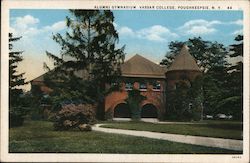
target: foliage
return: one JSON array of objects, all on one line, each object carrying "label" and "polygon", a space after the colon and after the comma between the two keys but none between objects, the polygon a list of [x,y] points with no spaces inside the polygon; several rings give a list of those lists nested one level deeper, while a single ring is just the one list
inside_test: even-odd
[{"label": "foliage", "polygon": [[[173,41],[169,45],[170,50],[166,56],[166,58],[162,60],[161,64],[170,65],[175,57],[179,52],[183,45],[186,44],[189,48],[190,53],[197,61],[198,66],[203,70],[203,74],[201,86],[196,90],[200,90],[202,87],[202,98],[194,98],[194,101],[191,103],[202,103],[204,107],[204,114],[215,115],[221,113],[231,115],[236,119],[241,119],[242,114],[243,74],[243,64],[241,61],[235,64],[231,65],[228,62],[228,57],[234,58],[243,56],[243,36],[240,35],[235,38],[236,44],[230,46],[229,51],[221,44],[217,42],[206,41],[199,37],[190,39],[184,42]],[[186,96],[180,94],[178,95],[176,94],[166,100],[171,103],[171,99],[175,100],[174,96],[180,100],[188,100],[188,98],[183,98]],[[178,118],[178,113],[174,113],[172,119]],[[196,91],[193,88],[192,91]],[[181,97],[176,97],[176,95],[179,96]]]},{"label": "foliage", "polygon": [[19,102],[18,105],[10,107],[9,110],[9,126],[12,127],[17,127],[22,125],[25,118],[27,118],[34,109],[33,110],[31,109],[35,102],[33,97],[32,96],[29,92],[25,93],[24,93],[18,97]]},{"label": "foliage", "polygon": [[114,110],[110,109],[106,111],[105,110],[105,115],[104,119],[107,120],[112,120],[113,118],[113,111]]},{"label": "foliage", "polygon": [[24,117],[26,113],[27,115],[27,111],[23,106],[23,100],[21,97],[23,93],[23,90],[19,87],[27,84],[25,80],[24,76],[23,78],[24,73],[18,73],[17,69],[19,64],[23,59],[21,55],[24,51],[14,51],[13,48],[13,42],[17,41],[21,39],[21,37],[13,37],[13,33],[9,33],[9,107],[10,105],[9,112],[9,123],[10,127],[21,126],[23,123]]},{"label": "foliage", "polygon": [[122,89],[121,90],[122,86],[122,85],[119,81],[119,83],[115,83],[111,85],[111,87],[107,90],[105,91],[104,95],[107,95],[111,93],[112,92],[117,91],[121,91]]},{"label": "foliage", "polygon": [[49,99],[50,99],[53,106],[52,105],[52,110],[55,111],[59,111],[61,106],[60,107],[61,103],[70,103],[80,101],[80,103],[88,103],[93,104],[94,102],[95,101],[91,98],[95,95],[92,95],[94,92],[90,89],[94,87],[90,85],[90,83],[80,79],[74,75],[69,75],[63,79],[63,82],[56,82],[53,80],[55,76],[58,76],[58,78],[62,78],[62,77],[61,73],[56,73],[52,76],[48,75],[45,76],[45,81],[46,85],[53,89],[53,92],[49,94]]},{"label": "foliage", "polygon": [[[242,105],[243,101],[243,64],[241,61],[227,67],[222,67],[217,66],[207,72],[205,76],[204,89],[204,96],[206,97],[204,102],[206,108],[206,112],[215,115],[219,113],[223,113],[228,115],[232,115],[234,119],[238,119],[238,120],[242,119],[242,113],[243,109]],[[231,58],[238,57],[243,57],[243,36],[238,35],[235,39],[238,43],[231,46],[229,53]]]},{"label": "foliage", "polygon": [[171,41],[173,42],[170,42],[168,46],[170,51],[166,54],[164,59],[161,59],[163,60],[159,63],[162,65],[166,65],[167,67],[171,67],[170,66],[174,59],[177,54],[178,54],[185,43],[183,42],[175,41]]},{"label": "foliage", "polygon": [[[231,65],[227,68],[228,72],[226,79],[227,83],[226,82],[225,88],[229,90],[228,91],[226,95],[225,93],[224,99],[219,103],[220,108],[226,108],[225,112],[234,116],[235,119],[241,119],[242,121],[243,105],[243,63],[244,62],[240,61],[235,64]],[[230,57],[233,58],[240,58],[242,61],[243,53],[243,37],[242,35],[238,35],[235,39],[236,43],[230,46]]]},{"label": "foliage", "polygon": [[133,89],[128,92],[128,98],[126,100],[128,104],[131,111],[131,118],[134,120],[139,120],[141,116],[141,112],[140,105],[141,102],[146,99],[146,97],[140,94],[140,90],[134,89]]},{"label": "foliage", "polygon": [[[192,81],[187,81],[183,80],[176,83],[176,89],[174,90],[168,90],[166,94],[167,102],[167,109],[166,118],[169,120],[177,120],[181,121],[200,120],[201,114],[201,104],[203,99],[201,89],[202,78],[197,76],[196,80]],[[191,85],[188,84],[191,83]]]},{"label": "foliage", "polygon": [[18,106],[16,107],[11,107],[9,110],[9,127],[15,127],[22,126],[24,121],[25,115],[27,115],[27,113],[28,113],[30,109],[27,107]]},{"label": "foliage", "polygon": [[[51,73],[54,75],[50,75],[50,85],[56,94],[51,96],[61,96],[58,98],[67,98],[72,97],[76,99],[81,99],[87,103],[97,102],[101,105],[103,104],[105,89],[105,83],[109,83],[115,81],[120,74],[120,66],[123,62],[125,56],[123,47],[119,49],[115,48],[115,46],[118,41],[118,34],[113,25],[114,19],[113,13],[108,10],[70,10],[72,18],[66,16],[66,22],[68,29],[65,35],[65,37],[58,33],[52,37],[61,47],[61,58],[55,55],[47,52],[47,56],[53,60],[55,68]],[[104,106],[100,106],[97,114],[101,114]],[[48,68],[48,67],[45,63],[45,67]]]},{"label": "foliage", "polygon": [[24,73],[22,73],[18,74],[17,67],[18,65],[23,59],[21,55],[24,52],[22,51],[13,51],[13,42],[17,41],[21,39],[21,37],[13,37],[13,33],[9,33],[9,51],[10,49],[9,56],[9,84],[10,102],[9,100],[10,106],[16,106],[20,103],[20,99],[19,97],[23,92],[23,90],[17,87],[27,84],[25,82],[25,78],[23,78]]},{"label": "foliage", "polygon": [[91,129],[90,125],[95,123],[95,106],[88,104],[82,104],[78,105],[70,104],[62,107],[59,112],[55,115],[54,120],[54,129],[57,130],[67,130],[72,129],[77,127],[78,128],[82,131],[90,131]]},{"label": "foliage", "polygon": [[226,49],[223,44],[221,44],[217,42],[206,41],[204,40],[200,37],[195,37],[193,38],[188,40],[184,42],[174,41],[170,42],[169,47],[169,51],[166,55],[165,57],[160,64],[170,66],[176,55],[178,55],[180,51],[184,44],[185,44],[189,47],[189,51],[190,53],[197,61],[198,66],[205,72],[214,67],[215,66],[223,66],[227,65],[227,61],[225,59],[227,55],[227,53]]}]

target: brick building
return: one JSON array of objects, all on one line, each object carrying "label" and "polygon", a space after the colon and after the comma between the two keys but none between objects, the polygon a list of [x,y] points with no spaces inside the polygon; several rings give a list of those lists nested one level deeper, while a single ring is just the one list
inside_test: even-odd
[{"label": "brick building", "polygon": [[[133,89],[137,89],[141,92],[139,93],[147,98],[140,103],[141,114],[141,118],[160,118],[164,115],[166,106],[166,91],[173,89],[175,89],[175,84],[181,80],[187,82],[194,80],[198,75],[201,75],[201,72],[194,58],[190,54],[187,47],[184,45],[180,52],[176,57],[171,65],[168,69],[153,62],[137,54],[128,60],[124,62],[121,68],[122,86],[121,90],[112,92],[108,94],[105,98],[105,113],[111,115],[111,117],[123,118],[127,118],[131,117],[130,109],[126,101],[128,97],[128,92]],[[39,86],[42,91],[49,93],[51,90],[44,85],[43,80],[43,75],[31,81],[31,86]]]}]

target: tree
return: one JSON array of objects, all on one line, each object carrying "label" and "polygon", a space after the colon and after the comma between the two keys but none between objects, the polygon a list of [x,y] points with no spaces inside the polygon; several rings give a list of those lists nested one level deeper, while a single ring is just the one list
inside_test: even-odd
[{"label": "tree", "polygon": [[183,80],[176,83],[176,87],[175,89],[166,91],[167,108],[166,112],[167,112],[166,116],[167,119],[172,120],[188,121],[193,120],[200,120],[201,116],[201,104],[203,100],[201,85],[202,83],[202,79],[199,75],[194,81]]},{"label": "tree", "polygon": [[[105,84],[116,80],[120,73],[120,66],[123,62],[125,57],[124,51],[124,47],[116,49],[115,46],[118,41],[118,34],[113,25],[114,19],[113,13],[108,10],[69,10],[73,17],[73,18],[66,17],[66,22],[68,29],[64,37],[59,33],[53,36],[53,38],[61,47],[61,58],[55,55],[47,52],[48,57],[53,59],[55,67],[54,71],[56,79],[52,79],[58,81],[68,81],[68,85],[63,82],[61,82],[61,88],[65,92],[70,89],[72,93],[76,93],[79,97],[88,95],[95,101],[100,103],[104,101]],[[80,78],[76,73],[80,71],[84,73],[84,78]],[[68,89],[64,88],[68,86]],[[82,89],[82,91],[78,90]]]},{"label": "tree", "polygon": [[22,61],[23,59],[21,55],[24,52],[22,51],[13,51],[13,45],[12,43],[21,39],[21,37],[13,37],[13,33],[9,33],[9,51],[10,49],[9,56],[9,83],[10,101],[10,106],[14,106],[18,105],[18,98],[23,92],[23,90],[18,87],[26,84],[25,80],[24,76],[23,78],[24,73],[18,73],[17,69],[18,63]]},{"label": "tree", "polygon": [[198,66],[205,72],[209,70],[211,68],[215,66],[226,66],[227,64],[226,58],[227,54],[225,47],[221,44],[217,42],[206,41],[204,40],[200,37],[195,37],[193,38],[188,40],[184,42],[174,41],[170,42],[169,47],[169,51],[166,55],[165,57],[160,64],[170,66],[176,55],[178,55],[183,45],[185,44],[189,47],[189,51],[190,53],[197,61]]},{"label": "tree", "polygon": [[164,59],[161,59],[163,60],[159,63],[162,65],[166,65],[168,67],[170,66],[174,59],[177,54],[178,54],[185,43],[186,42],[173,41],[171,43],[170,41],[169,48],[169,52],[166,53],[168,54],[166,54]]},{"label": "tree", "polygon": [[224,99],[219,102],[218,107],[222,109],[223,108],[226,113],[233,115],[235,119],[242,119],[243,105],[243,63],[241,60],[242,59],[243,55],[243,37],[242,35],[238,35],[235,39],[236,43],[230,46],[230,57],[233,58],[241,58],[239,61],[231,65],[227,68],[227,75],[225,81],[226,82],[225,87],[227,91],[224,95]]},{"label": "tree", "polygon": [[[201,103],[204,104],[204,114],[216,114],[222,109],[218,107],[219,102],[223,99],[228,92],[228,89],[225,88],[226,84],[225,82],[227,74],[227,69],[228,63],[226,59],[228,53],[224,45],[217,42],[206,41],[199,37],[195,37],[183,42],[174,41],[169,44],[169,51],[166,56],[162,61],[161,64],[166,64],[164,65],[170,66],[174,59],[176,55],[178,55],[183,45],[185,44],[189,47],[189,51],[192,56],[196,59],[198,65],[203,72],[203,76],[199,80],[195,81],[189,81],[191,84],[190,88],[187,88],[188,96],[179,93],[175,91],[173,94],[167,95],[169,99],[173,98],[183,102],[188,101],[185,105],[188,109],[188,103],[192,103],[193,108],[201,108]],[[182,108],[185,106],[179,106],[178,101],[174,103],[170,101],[172,108]],[[199,87],[194,87],[194,83],[198,83]],[[184,90],[181,86],[177,91]],[[202,92],[200,91],[202,87]]]},{"label": "tree", "polygon": [[212,68],[203,75],[203,79],[204,99],[203,104],[204,102],[204,113],[207,114],[212,115],[210,114],[215,115],[219,113],[223,113],[226,114],[225,110],[223,108],[219,107],[219,102],[223,100],[227,94],[228,94],[229,90],[227,86],[227,67],[220,66],[216,66]]},{"label": "tree", "polygon": [[140,104],[144,99],[145,101],[146,97],[140,94],[140,90],[134,88],[128,92],[128,98],[126,100],[127,104],[128,103],[131,113],[131,118],[134,120],[139,120],[141,117],[141,113]]},{"label": "tree", "polygon": [[21,37],[13,37],[13,33],[9,33],[9,80],[9,101],[10,111],[9,109],[10,117],[10,127],[22,125],[23,121],[23,114],[24,116],[26,112],[23,107],[22,109],[22,104],[23,102],[20,96],[23,94],[23,90],[19,87],[28,83],[25,82],[25,78],[23,77],[24,73],[18,73],[17,66],[18,68],[18,63],[20,63],[23,59],[21,55],[24,52],[22,51],[14,51],[13,48],[13,42],[17,41],[21,39]]}]

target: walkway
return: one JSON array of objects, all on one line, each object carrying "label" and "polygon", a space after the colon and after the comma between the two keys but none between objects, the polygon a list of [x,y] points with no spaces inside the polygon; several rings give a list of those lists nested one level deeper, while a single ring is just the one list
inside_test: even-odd
[{"label": "walkway", "polygon": [[[156,118],[141,118],[140,121],[152,123],[165,124],[207,124],[203,122],[182,122],[166,121],[160,121]],[[114,121],[130,121],[133,119],[129,118],[113,118]]]},{"label": "walkway", "polygon": [[193,136],[174,134],[161,133],[146,131],[141,131],[129,130],[117,129],[105,128],[99,127],[104,124],[98,124],[91,128],[95,131],[99,131],[109,133],[121,134],[134,136],[145,137],[149,138],[166,140],[176,142],[189,144],[205,146],[210,147],[214,147],[227,149],[241,151],[243,150],[243,141],[241,140],[226,139],[220,138],[203,137],[199,136]]}]

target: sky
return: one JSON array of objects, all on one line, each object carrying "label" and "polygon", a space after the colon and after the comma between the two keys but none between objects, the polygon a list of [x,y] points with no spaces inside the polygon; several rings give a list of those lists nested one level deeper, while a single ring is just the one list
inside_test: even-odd
[{"label": "sky", "polygon": [[[159,63],[164,57],[168,50],[168,44],[172,41],[184,41],[194,37],[202,37],[203,40],[216,41],[225,45],[228,46],[234,43],[235,36],[243,33],[243,15],[242,11],[215,11],[169,10],[112,10],[115,18],[114,25],[119,35],[119,41],[117,48],[121,47],[125,45],[126,60],[136,54],[139,54],[151,60],[156,63]],[[10,12],[10,31],[16,36],[22,36],[21,40],[14,43],[14,50],[25,51],[22,53],[24,60],[19,64],[18,69],[19,72],[25,72],[26,81],[29,81],[37,77],[46,72],[43,68],[43,64],[45,61],[48,65],[52,66],[51,62],[46,55],[46,51],[59,55],[60,53],[60,47],[52,38],[53,34],[60,33],[63,35],[67,29],[65,23],[66,16],[71,16],[68,10],[56,9],[12,9]],[[28,85],[24,88],[29,91],[30,85]]]}]

